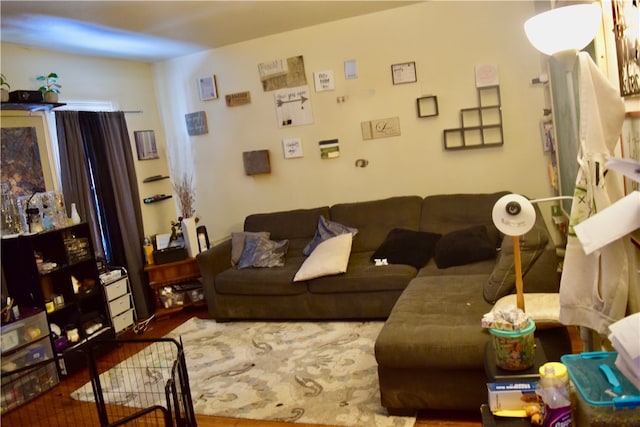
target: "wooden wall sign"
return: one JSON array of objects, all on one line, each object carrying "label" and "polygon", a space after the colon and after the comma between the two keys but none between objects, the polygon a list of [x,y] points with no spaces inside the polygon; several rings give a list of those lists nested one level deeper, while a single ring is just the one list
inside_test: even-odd
[{"label": "wooden wall sign", "polygon": [[225,99],[227,107],[231,107],[243,105],[251,103],[251,96],[249,91],[240,92],[226,95],[225,94]]}]

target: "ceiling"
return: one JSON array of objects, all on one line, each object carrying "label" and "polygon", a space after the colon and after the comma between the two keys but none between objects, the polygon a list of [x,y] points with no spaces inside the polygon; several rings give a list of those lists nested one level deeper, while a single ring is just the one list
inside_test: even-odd
[{"label": "ceiling", "polygon": [[90,55],[154,62],[291,30],[407,5],[416,1],[239,1],[149,1],[1,1],[1,29],[0,34],[2,42],[53,50]]}]

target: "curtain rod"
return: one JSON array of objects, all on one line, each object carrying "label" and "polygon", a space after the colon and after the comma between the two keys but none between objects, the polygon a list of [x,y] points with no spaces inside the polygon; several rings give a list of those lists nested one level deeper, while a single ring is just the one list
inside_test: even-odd
[{"label": "curtain rod", "polygon": [[126,110],[122,112],[126,114],[143,114],[144,111],[142,110]]}]

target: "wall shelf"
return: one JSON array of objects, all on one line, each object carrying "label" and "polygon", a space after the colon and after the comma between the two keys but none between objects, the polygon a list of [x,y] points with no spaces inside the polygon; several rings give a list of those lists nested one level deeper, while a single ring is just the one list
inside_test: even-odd
[{"label": "wall shelf", "polygon": [[460,109],[460,116],[461,128],[444,129],[444,148],[447,150],[456,150],[495,147],[503,145],[503,137],[501,103],[500,91],[499,86],[489,86],[477,88],[478,103],[478,107],[466,108]]},{"label": "wall shelf", "polygon": [[170,178],[169,176],[158,175],[154,175],[146,178],[143,181],[143,183],[147,183]]},{"label": "wall shelf", "polygon": [[0,109],[5,110],[16,110],[37,111],[41,111],[50,110],[67,104],[63,103],[31,103],[9,102],[2,102],[0,105]]},{"label": "wall shelf", "polygon": [[145,204],[149,204],[154,203],[171,198],[172,198],[172,195],[160,194],[161,195],[157,195],[149,197],[148,197],[143,200]]}]

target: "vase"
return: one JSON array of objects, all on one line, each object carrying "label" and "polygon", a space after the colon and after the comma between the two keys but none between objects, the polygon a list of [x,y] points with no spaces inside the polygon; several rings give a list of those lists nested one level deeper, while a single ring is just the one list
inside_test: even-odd
[{"label": "vase", "polygon": [[81,219],[78,213],[77,208],[75,203],[72,203],[71,206],[71,223],[75,225],[75,224],[79,224],[81,221]]},{"label": "vase", "polygon": [[43,98],[45,103],[57,103],[58,101],[58,93],[52,92],[45,92]]},{"label": "vase", "polygon": [[182,221],[181,226],[185,244],[189,257],[194,257],[200,252],[198,244],[195,217],[191,217],[189,218],[184,218]]}]

